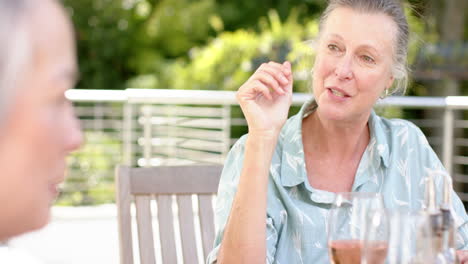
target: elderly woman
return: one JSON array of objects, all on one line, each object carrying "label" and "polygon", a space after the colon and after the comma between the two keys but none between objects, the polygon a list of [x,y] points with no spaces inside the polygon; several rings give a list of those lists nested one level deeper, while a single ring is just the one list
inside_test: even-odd
[{"label": "elderly woman", "polygon": [[[70,102],[66,99],[64,93],[75,85],[77,69],[74,41],[71,24],[63,9],[56,0],[0,0],[0,170],[0,202],[0,241],[5,241],[14,236],[43,227],[49,220],[50,207],[58,193],[57,185],[64,181],[65,158],[68,153],[74,150],[81,144],[82,136]],[[0,259],[1,263],[14,263]]]},{"label": "elderly woman", "polygon": [[[331,0],[321,19],[317,51],[313,72],[313,86],[314,100],[305,104],[298,114],[286,121],[291,101],[293,80],[289,61],[282,64],[271,62],[261,65],[238,91],[237,98],[248,123],[249,133],[235,144],[227,157],[219,188],[216,212],[217,232],[214,249],[208,257],[209,263],[329,263],[326,228],[328,212],[336,192],[380,192],[384,197],[386,205],[391,208],[402,206],[414,210],[420,209],[424,195],[423,180],[428,170],[444,170],[442,165],[421,131],[412,123],[401,120],[390,120],[377,116],[372,109],[378,99],[398,89],[403,89],[407,78],[406,65],[408,34],[408,26],[401,4],[396,0]],[[468,217],[460,199],[454,194],[453,208],[457,230],[457,249],[468,249]]]}]

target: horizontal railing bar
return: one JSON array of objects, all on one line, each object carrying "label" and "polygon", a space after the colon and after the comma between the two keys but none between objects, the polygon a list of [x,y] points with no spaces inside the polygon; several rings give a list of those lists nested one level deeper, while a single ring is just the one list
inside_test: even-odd
[{"label": "horizontal railing bar", "polygon": [[468,97],[466,96],[449,96],[445,98],[446,101],[446,105],[453,109],[468,109]]},{"label": "horizontal railing bar", "polygon": [[468,128],[468,121],[466,120],[455,120],[454,123],[455,128]]},{"label": "horizontal railing bar", "polygon": [[454,176],[454,180],[455,182],[464,183],[468,183],[468,175],[459,174],[455,174]]},{"label": "horizontal railing bar", "polygon": [[467,202],[468,202],[468,193],[461,192],[457,192],[457,194],[460,198],[462,201]]},{"label": "horizontal railing bar", "polygon": [[[205,104],[222,105],[238,105],[237,101],[235,97],[236,92],[232,91],[192,90],[158,89],[137,89],[115,90],[72,89],[66,92],[67,99],[77,102],[116,102],[143,103],[178,104],[184,104],[201,105]],[[407,96],[391,96],[377,102],[377,106],[396,106],[408,108],[439,108],[464,109],[468,110],[468,96],[462,96],[435,97]],[[312,94],[300,93],[293,93],[292,105],[301,105],[312,97]]]},{"label": "horizontal railing bar", "polygon": [[468,147],[468,139],[462,138],[456,138],[454,142],[455,142],[455,146],[459,146]]},{"label": "horizontal railing bar", "polygon": [[468,165],[468,157],[464,156],[454,156],[453,159],[454,164],[464,165]]},{"label": "horizontal railing bar", "polygon": [[246,120],[243,118],[232,118],[231,121],[231,125],[236,126],[246,126],[247,124]]},{"label": "horizontal railing bar", "polygon": [[377,106],[398,106],[408,108],[445,108],[447,101],[442,97],[425,97],[395,96],[391,96],[377,102]]},{"label": "horizontal railing bar", "polygon": [[[223,110],[222,105],[215,107],[202,107],[198,106],[196,107],[192,107],[176,105],[150,105],[151,116],[171,116],[194,117],[223,117]],[[143,105],[140,110],[141,112],[146,105]]]},{"label": "horizontal railing bar", "polygon": [[409,119],[407,120],[415,124],[419,127],[420,127],[439,128],[443,126],[443,120],[431,119]]},{"label": "horizontal railing bar", "polygon": [[66,97],[70,100],[76,102],[125,102],[127,99],[127,92],[124,90],[103,90],[81,89],[71,89],[66,92]]}]

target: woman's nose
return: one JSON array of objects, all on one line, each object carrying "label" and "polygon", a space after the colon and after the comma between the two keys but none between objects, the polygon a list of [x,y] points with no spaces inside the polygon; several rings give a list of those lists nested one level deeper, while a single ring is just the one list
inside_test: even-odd
[{"label": "woman's nose", "polygon": [[353,78],[352,61],[352,59],[348,56],[343,56],[337,63],[335,70],[335,75],[341,80],[349,80]]},{"label": "woman's nose", "polygon": [[65,146],[67,153],[71,152],[77,149],[82,145],[83,141],[83,135],[79,121],[76,117],[72,111],[71,115],[70,116],[70,122],[68,122],[68,126],[66,138],[66,146]]}]

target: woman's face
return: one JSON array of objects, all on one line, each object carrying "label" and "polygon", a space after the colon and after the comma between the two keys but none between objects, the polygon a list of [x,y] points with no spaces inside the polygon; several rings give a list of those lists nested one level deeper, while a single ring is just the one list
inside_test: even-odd
[{"label": "woman's face", "polygon": [[393,52],[397,29],[393,20],[385,14],[379,13],[365,13],[346,8],[338,8],[331,12],[324,25],[319,42],[317,55],[314,66],[313,79],[313,91],[318,107],[317,112],[320,118],[337,121],[342,121],[346,123],[367,120],[373,106],[379,97],[394,82],[391,69],[393,61]]},{"label": "woman's face", "polygon": [[0,201],[4,201],[0,209],[0,240],[44,226],[48,222],[50,206],[57,195],[57,185],[63,181],[66,167],[65,158],[69,152],[74,150],[81,144],[82,136],[78,123],[74,115],[71,103],[66,99],[64,94],[66,90],[73,87],[75,80],[75,73],[77,69],[74,48],[74,42],[70,23],[63,12],[54,1],[43,1],[28,21],[30,29],[34,54],[20,81],[15,89],[19,92],[13,99],[10,114],[2,127],[0,138]]}]

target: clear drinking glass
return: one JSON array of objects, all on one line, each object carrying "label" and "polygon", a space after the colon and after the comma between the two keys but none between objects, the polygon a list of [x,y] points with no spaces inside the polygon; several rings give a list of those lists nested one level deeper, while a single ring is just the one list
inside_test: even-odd
[{"label": "clear drinking glass", "polygon": [[434,240],[430,240],[433,237],[431,225],[431,219],[429,215],[423,212],[412,212],[401,210],[390,212],[390,234],[388,254],[386,264],[418,264],[427,263],[425,264],[437,263],[437,254],[435,249]]},{"label": "clear drinking glass", "polygon": [[330,259],[332,264],[352,264],[361,263],[361,257],[366,233],[368,218],[368,212],[376,210],[383,210],[384,206],[383,199],[381,195],[377,193],[351,192],[347,193],[338,193],[330,211],[330,218],[328,229],[328,244]]},{"label": "clear drinking glass", "polygon": [[376,210],[370,210],[368,213],[368,219],[366,223],[366,228],[364,244],[362,249],[362,253],[361,262],[365,264],[384,264],[387,256],[388,250],[390,231],[390,227],[389,214],[387,210],[383,209],[378,209]]}]

